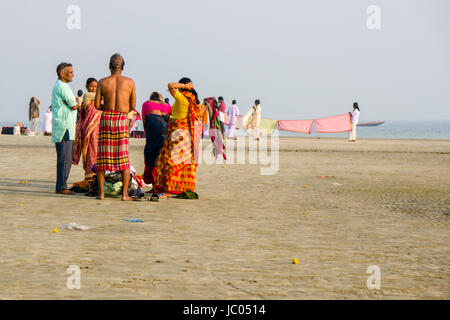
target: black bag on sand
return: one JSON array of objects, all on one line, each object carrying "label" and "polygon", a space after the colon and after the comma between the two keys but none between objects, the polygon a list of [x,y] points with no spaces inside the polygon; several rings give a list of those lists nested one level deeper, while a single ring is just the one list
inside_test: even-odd
[{"label": "black bag on sand", "polygon": [[90,183],[89,189],[85,196],[93,197],[97,197],[99,194],[99,188],[96,175],[95,175]]},{"label": "black bag on sand", "polygon": [[176,196],[175,198],[182,199],[198,199],[199,197],[197,193],[190,190],[188,190],[186,191],[181,193]]},{"label": "black bag on sand", "polygon": [[14,127],[2,127],[2,129],[1,134],[8,135],[13,135],[14,133]]}]

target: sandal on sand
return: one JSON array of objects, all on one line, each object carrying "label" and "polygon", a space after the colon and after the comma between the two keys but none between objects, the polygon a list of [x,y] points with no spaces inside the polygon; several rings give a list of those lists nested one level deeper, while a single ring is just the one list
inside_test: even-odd
[{"label": "sandal on sand", "polygon": [[134,200],[132,201],[139,201],[143,200],[143,199],[145,196],[145,194],[143,193],[140,194],[136,196],[134,196],[130,197]]},{"label": "sandal on sand", "polygon": [[59,191],[54,192],[57,194],[69,195],[73,195],[77,194],[73,191],[67,189],[62,189],[64,190],[57,192]]},{"label": "sandal on sand", "polygon": [[160,197],[159,196],[157,193],[154,193],[150,196],[149,201],[154,201],[158,202]]}]

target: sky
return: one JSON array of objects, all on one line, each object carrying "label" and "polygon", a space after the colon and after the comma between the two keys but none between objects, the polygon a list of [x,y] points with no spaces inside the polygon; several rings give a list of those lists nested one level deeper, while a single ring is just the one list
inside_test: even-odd
[{"label": "sky", "polygon": [[[227,105],[236,98],[241,115],[251,109],[254,99],[261,99],[262,117],[281,120],[290,119],[313,119],[350,112],[353,102],[358,101],[361,110],[360,121],[387,120],[450,120],[450,1],[446,0],[277,0],[169,0],[95,0],[17,0],[0,2],[1,63],[0,94],[0,121],[27,121],[29,100],[33,95],[41,100],[41,115],[51,103],[51,91],[56,79],[56,65],[63,61],[73,63],[75,78],[70,84],[73,91],[83,90],[87,77],[101,78],[109,75],[108,64],[110,56],[118,51],[125,59],[124,75],[133,78],[136,84],[138,112],[153,90],[168,96],[167,84],[186,76],[192,79],[200,98],[224,96]],[[368,29],[367,22],[373,14],[366,11],[371,4],[380,8],[380,29]],[[70,5],[76,5],[80,10],[79,29],[69,29],[66,22],[75,22],[73,12],[66,13]]]}]

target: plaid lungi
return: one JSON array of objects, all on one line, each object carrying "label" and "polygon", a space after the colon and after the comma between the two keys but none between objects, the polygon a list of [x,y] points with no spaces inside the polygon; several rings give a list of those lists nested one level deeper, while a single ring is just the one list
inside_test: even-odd
[{"label": "plaid lungi", "polygon": [[128,152],[128,121],[127,114],[117,111],[107,110],[103,112],[100,122],[100,126],[98,140],[97,160],[96,171],[123,171],[130,168]]}]

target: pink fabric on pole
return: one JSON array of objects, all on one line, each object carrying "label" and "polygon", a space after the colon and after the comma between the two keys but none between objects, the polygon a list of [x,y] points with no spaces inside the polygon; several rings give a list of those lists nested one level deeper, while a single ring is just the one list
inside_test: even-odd
[{"label": "pink fabric on pole", "polygon": [[245,125],[244,127],[242,121],[243,120],[243,116],[239,115],[236,118],[236,129],[245,129]]},{"label": "pink fabric on pole", "polygon": [[227,125],[229,124],[229,117],[227,113],[225,113],[224,116],[224,121],[225,119],[224,124]]},{"label": "pink fabric on pole", "polygon": [[350,117],[348,113],[340,115],[333,116],[314,120],[315,132],[322,133],[333,133],[346,132],[351,131],[351,126]]},{"label": "pink fabric on pole", "polygon": [[313,120],[279,120],[278,123],[278,130],[283,131],[290,131],[294,132],[310,134],[312,126]]}]

